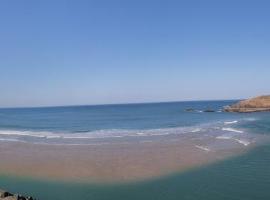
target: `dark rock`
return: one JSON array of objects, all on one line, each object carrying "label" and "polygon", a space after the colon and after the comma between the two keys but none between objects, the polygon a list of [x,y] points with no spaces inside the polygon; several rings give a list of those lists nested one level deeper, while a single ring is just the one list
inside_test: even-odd
[{"label": "dark rock", "polygon": [[216,111],[211,109],[207,109],[202,112],[214,112]]},{"label": "dark rock", "polygon": [[12,194],[6,191],[0,190],[0,198],[6,198],[4,197],[12,196]]},{"label": "dark rock", "polygon": [[34,198],[32,197],[25,197],[21,195],[15,194],[10,193],[2,190],[0,190],[0,200],[34,200]]}]

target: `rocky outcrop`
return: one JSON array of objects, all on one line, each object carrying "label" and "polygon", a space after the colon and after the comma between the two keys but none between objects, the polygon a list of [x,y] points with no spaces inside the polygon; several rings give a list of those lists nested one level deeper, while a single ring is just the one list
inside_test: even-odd
[{"label": "rocky outcrop", "polygon": [[268,96],[261,96],[253,98],[246,100],[241,101],[235,104],[228,106],[227,105],[224,109],[224,111],[229,112],[237,112],[242,113],[253,112],[270,111],[270,95],[266,95]]},{"label": "rocky outcrop", "polygon": [[36,200],[32,197],[25,197],[17,194],[13,194],[3,190],[0,190],[0,200]]},{"label": "rocky outcrop", "polygon": [[215,110],[210,108],[203,110],[197,110],[192,108],[188,108],[184,110],[187,112],[201,112],[199,113],[204,112],[218,112]]},{"label": "rocky outcrop", "polygon": [[215,112],[215,110],[211,109],[207,109],[202,112]]}]

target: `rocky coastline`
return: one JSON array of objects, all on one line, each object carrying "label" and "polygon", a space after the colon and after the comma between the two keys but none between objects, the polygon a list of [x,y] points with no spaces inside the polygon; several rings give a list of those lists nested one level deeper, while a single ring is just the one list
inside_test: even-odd
[{"label": "rocky coastline", "polygon": [[238,102],[238,103],[224,107],[224,111],[227,112],[233,112],[244,113],[255,112],[270,111],[270,95],[264,95],[266,96],[261,96],[245,100],[241,101]]},{"label": "rocky coastline", "polygon": [[0,200],[37,200],[32,197],[26,197],[21,195],[15,194],[13,194],[11,193],[0,189]]}]

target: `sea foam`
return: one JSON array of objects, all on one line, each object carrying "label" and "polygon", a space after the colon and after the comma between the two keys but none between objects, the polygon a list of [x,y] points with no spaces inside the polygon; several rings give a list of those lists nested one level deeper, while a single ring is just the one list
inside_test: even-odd
[{"label": "sea foam", "polygon": [[240,133],[245,133],[243,131],[232,128],[222,128],[223,131],[226,131]]},{"label": "sea foam", "polygon": [[232,121],[230,121],[224,122],[225,125],[234,124],[238,123],[238,121],[236,120]]},{"label": "sea foam", "polygon": [[244,139],[235,138],[234,136],[222,135],[221,136],[217,136],[216,139],[227,140],[232,140],[238,142],[240,144],[245,145],[243,146],[248,146],[250,143],[248,140]]},{"label": "sea foam", "polygon": [[208,147],[197,145],[195,145],[196,148],[203,150],[207,152],[211,151],[210,150]]}]

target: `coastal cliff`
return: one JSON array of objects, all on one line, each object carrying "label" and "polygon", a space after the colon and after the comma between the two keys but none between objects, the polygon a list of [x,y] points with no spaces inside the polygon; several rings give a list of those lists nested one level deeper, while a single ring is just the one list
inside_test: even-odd
[{"label": "coastal cliff", "polygon": [[0,189],[0,200],[36,200],[32,197],[26,197],[19,195],[10,193],[6,191]]},{"label": "coastal cliff", "polygon": [[253,112],[270,111],[270,95],[264,95],[266,96],[261,96],[245,100],[239,102],[235,104],[228,106],[227,105],[224,109],[225,112],[237,112],[242,113]]}]

